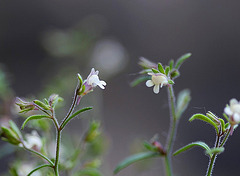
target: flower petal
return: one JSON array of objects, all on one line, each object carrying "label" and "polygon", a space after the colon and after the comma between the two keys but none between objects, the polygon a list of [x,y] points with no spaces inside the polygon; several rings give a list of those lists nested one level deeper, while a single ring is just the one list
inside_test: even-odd
[{"label": "flower petal", "polygon": [[238,101],[234,98],[233,97],[230,101],[230,106],[235,105],[233,104],[238,104]]},{"label": "flower petal", "polygon": [[238,122],[236,123],[240,122],[240,115],[238,113],[234,113],[233,116],[233,117],[234,122]]},{"label": "flower petal", "polygon": [[159,93],[159,85],[155,85],[153,89],[154,93],[157,94]]},{"label": "flower petal", "polygon": [[148,87],[152,87],[154,84],[152,80],[148,80],[146,83],[147,88]]},{"label": "flower petal", "polygon": [[100,83],[105,86],[107,85],[105,81],[101,80]]},{"label": "flower petal", "polygon": [[224,112],[229,116],[231,116],[233,113],[230,108],[229,106],[228,106],[224,108]]}]

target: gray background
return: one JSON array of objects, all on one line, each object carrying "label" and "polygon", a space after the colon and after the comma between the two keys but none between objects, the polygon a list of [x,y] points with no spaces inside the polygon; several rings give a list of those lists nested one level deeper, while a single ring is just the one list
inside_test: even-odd
[{"label": "gray background", "polygon": [[[193,141],[202,140],[210,145],[214,144],[215,138],[213,128],[201,122],[188,123],[188,118],[194,113],[212,111],[220,116],[225,106],[232,97],[239,99],[240,47],[239,41],[240,37],[240,13],[239,8],[240,2],[234,0],[230,1],[218,0],[207,1],[177,0],[131,0],[127,1],[123,0],[77,1],[73,0],[63,1],[48,1],[44,0],[38,1],[23,1],[0,0],[0,63],[4,64],[11,76],[12,86],[18,96],[25,96],[41,91],[44,87],[44,78],[41,73],[44,66],[51,58],[42,46],[41,39],[43,33],[51,28],[66,29],[74,25],[87,16],[97,14],[104,18],[107,26],[102,36],[113,38],[120,42],[127,50],[129,59],[128,66],[120,73],[107,81],[108,85],[103,94],[102,116],[105,131],[111,139],[109,151],[106,155],[106,160],[103,164],[108,176],[118,162],[130,154],[130,147],[135,139],[149,140],[155,133],[159,133],[160,139],[164,143],[168,126],[168,113],[166,89],[162,89],[159,95],[155,95],[152,90],[142,85],[135,88],[130,88],[129,83],[139,70],[136,63],[141,55],[156,62],[161,61],[164,65],[172,58],[177,58],[187,52],[193,53],[192,58],[181,67],[181,77],[176,80],[175,89],[176,93],[185,88],[189,88],[192,93],[192,100],[179,125],[175,149]],[[208,159],[201,149],[194,149],[182,155],[177,156],[174,160],[175,175],[189,176],[191,175],[200,176],[204,175],[208,164]],[[238,175],[239,169],[239,130],[238,128],[227,144],[225,152],[218,157],[213,175],[223,176],[227,175]],[[150,170],[137,174],[132,166],[119,173],[119,176],[144,176],[163,175],[163,168],[160,163],[155,163]],[[51,61],[52,66],[46,68],[57,68]],[[51,70],[51,75],[55,72]]]}]

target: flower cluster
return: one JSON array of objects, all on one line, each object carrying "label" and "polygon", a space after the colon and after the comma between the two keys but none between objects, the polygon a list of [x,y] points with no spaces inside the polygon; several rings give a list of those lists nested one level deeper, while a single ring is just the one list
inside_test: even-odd
[{"label": "flower cluster", "polygon": [[224,112],[228,115],[230,119],[229,120],[231,125],[235,125],[239,123],[240,123],[240,102],[239,102],[234,98],[230,100],[230,104],[225,107]]}]

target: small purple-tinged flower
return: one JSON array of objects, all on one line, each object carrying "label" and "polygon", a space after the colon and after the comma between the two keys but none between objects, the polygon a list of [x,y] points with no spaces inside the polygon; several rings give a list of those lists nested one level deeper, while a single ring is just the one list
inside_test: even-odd
[{"label": "small purple-tinged flower", "polygon": [[92,68],[90,73],[87,78],[84,82],[82,87],[84,87],[84,90],[81,94],[82,96],[85,95],[90,92],[96,87],[98,86],[102,89],[105,89],[106,83],[105,81],[99,79],[99,75],[98,77],[99,71],[97,70],[96,72],[94,68]]},{"label": "small purple-tinged flower", "polygon": [[224,111],[230,118],[232,124],[236,124],[240,122],[240,102],[239,102],[234,98],[230,100],[230,104],[226,107],[225,107]]}]

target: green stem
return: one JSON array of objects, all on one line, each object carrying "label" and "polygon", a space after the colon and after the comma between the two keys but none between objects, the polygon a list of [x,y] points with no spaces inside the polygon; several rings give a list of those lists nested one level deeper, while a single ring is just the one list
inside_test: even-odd
[{"label": "green stem", "polygon": [[167,140],[166,149],[167,152],[165,158],[165,164],[166,172],[167,176],[172,176],[172,165],[171,161],[172,151],[177,130],[177,123],[178,121],[176,116],[175,99],[174,92],[172,86],[173,85],[169,85],[168,90],[169,99],[170,113],[170,126]]},{"label": "green stem", "polygon": [[[206,175],[206,176],[210,176],[212,175],[213,167],[214,169],[214,164],[216,160],[217,154],[213,154],[213,155],[210,159],[208,169]],[[218,134],[217,136],[215,146],[215,148],[220,147],[222,147],[226,142],[229,136],[231,129],[229,129],[229,130],[222,141],[221,145],[220,142],[220,138],[221,138]]]},{"label": "green stem", "polygon": [[31,176],[34,172],[42,168],[47,167],[51,167],[52,169],[52,165],[44,164],[46,165],[43,165],[39,166],[30,172],[27,176]]},{"label": "green stem", "polygon": [[228,131],[223,140],[222,141],[221,145],[219,146],[222,147],[223,147],[227,140],[231,132],[231,130],[232,126]]},{"label": "green stem", "polygon": [[166,175],[168,176],[172,176],[172,169],[171,164],[171,160],[168,154],[167,156],[166,154],[165,158],[164,162],[165,160],[165,167]]},{"label": "green stem", "polygon": [[73,102],[67,114],[63,120],[62,121],[60,125],[61,130],[62,128],[62,126],[68,118],[72,113],[77,102],[78,93],[80,88],[77,86],[77,89],[76,87],[75,92]]},{"label": "green stem", "polygon": [[60,151],[61,136],[61,130],[59,129],[57,129],[57,133],[56,148],[56,155],[54,167],[55,175],[58,176],[59,176],[59,165]]}]

